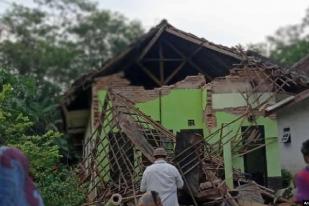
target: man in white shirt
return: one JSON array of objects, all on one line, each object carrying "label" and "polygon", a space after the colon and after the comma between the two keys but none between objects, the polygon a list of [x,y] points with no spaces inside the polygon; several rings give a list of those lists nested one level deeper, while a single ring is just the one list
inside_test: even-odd
[{"label": "man in white shirt", "polygon": [[150,191],[152,192],[147,192],[142,195],[142,197],[140,197],[138,204],[138,206],[163,206],[158,193],[154,191]]},{"label": "man in white shirt", "polygon": [[164,206],[179,206],[178,202],[177,193],[177,188],[182,188],[184,183],[180,174],[176,167],[166,162],[165,159],[168,156],[164,148],[156,148],[153,155],[156,160],[152,165],[147,167],[143,174],[140,190],[142,192],[146,192],[154,191],[158,192],[163,205]]}]

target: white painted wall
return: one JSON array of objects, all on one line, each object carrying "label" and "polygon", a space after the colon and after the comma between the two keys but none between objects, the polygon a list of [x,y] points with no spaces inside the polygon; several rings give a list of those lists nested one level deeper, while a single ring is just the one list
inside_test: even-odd
[{"label": "white painted wall", "polygon": [[283,134],[283,130],[288,127],[290,128],[291,136],[291,143],[280,143],[281,155],[281,161],[282,167],[288,170],[294,174],[305,166],[304,160],[300,151],[302,143],[309,138],[309,100],[307,99],[302,102],[297,104],[290,108],[284,109],[279,112],[278,116],[279,142]]},{"label": "white painted wall", "polygon": [[[236,93],[213,93],[212,96],[212,105],[213,109],[217,109],[234,108],[238,107],[247,106],[247,103],[242,94],[238,93],[234,92]],[[250,96],[249,101],[251,104],[251,106],[255,107],[262,103],[263,102],[267,101],[269,105],[270,104],[274,104],[275,103],[275,99],[270,97],[273,97],[273,93],[266,92],[264,93],[254,93],[256,94]]]}]

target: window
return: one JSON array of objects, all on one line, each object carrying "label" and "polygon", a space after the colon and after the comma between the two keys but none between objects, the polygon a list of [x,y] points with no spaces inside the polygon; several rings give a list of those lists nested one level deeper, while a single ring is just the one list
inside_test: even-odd
[{"label": "window", "polygon": [[195,126],[195,121],[191,119],[192,120],[188,120],[188,126]]}]

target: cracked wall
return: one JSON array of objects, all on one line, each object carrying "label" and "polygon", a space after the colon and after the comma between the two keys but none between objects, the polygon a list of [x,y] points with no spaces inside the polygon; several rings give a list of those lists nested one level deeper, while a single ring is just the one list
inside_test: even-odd
[{"label": "cracked wall", "polygon": [[[149,90],[145,90],[143,87],[131,86],[127,80],[122,78],[121,74],[117,74],[110,77],[104,77],[96,80],[93,86],[93,100],[98,101],[92,103],[99,105],[93,107],[96,118],[99,114],[101,108],[104,101],[107,90],[111,89],[134,102],[139,109],[156,121],[161,123],[166,128],[173,131],[174,134],[185,129],[202,129],[205,137],[220,129],[222,125],[227,124],[247,112],[249,103],[251,108],[266,100],[273,101],[272,97],[273,93],[268,90],[264,87],[258,92],[252,92],[252,86],[250,82],[242,76],[235,76],[231,75],[224,78],[218,78],[207,84],[203,76],[191,76],[173,85]],[[280,161],[278,144],[276,142],[278,135],[276,131],[277,125],[276,119],[267,117],[263,117],[263,112],[254,109],[245,116],[245,120],[231,125],[224,129],[223,133],[233,132],[235,135],[240,127],[254,125],[248,119],[251,115],[255,116],[255,124],[265,126],[266,154],[267,162],[267,175],[270,177],[277,177],[281,175]],[[238,157],[232,153],[232,166],[244,172],[244,161],[242,156]],[[218,132],[209,142],[217,142],[221,138]],[[232,135],[228,135],[223,141],[225,141]],[[246,95],[251,97],[246,100]],[[259,101],[255,100],[259,97]]]}]

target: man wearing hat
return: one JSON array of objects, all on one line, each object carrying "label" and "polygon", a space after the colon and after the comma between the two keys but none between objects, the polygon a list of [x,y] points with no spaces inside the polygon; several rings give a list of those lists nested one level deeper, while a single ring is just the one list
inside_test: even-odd
[{"label": "man wearing hat", "polygon": [[156,148],[153,155],[156,161],[151,165],[147,167],[143,174],[140,190],[142,192],[146,192],[154,191],[158,192],[163,205],[164,206],[179,206],[177,196],[177,188],[183,188],[183,181],[181,176],[179,172],[176,167],[166,162],[165,159],[168,156],[164,148]]}]

